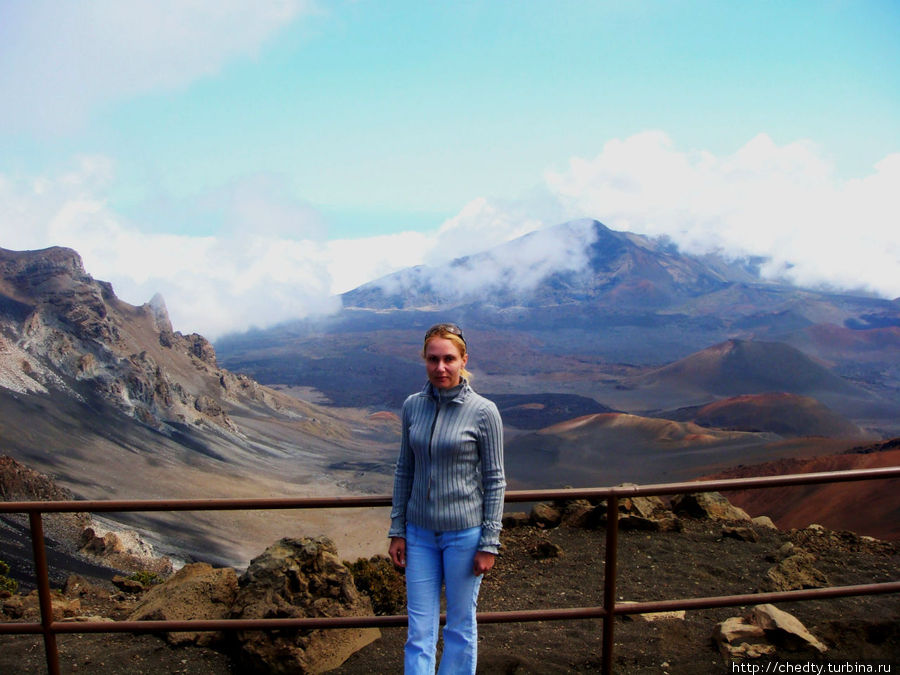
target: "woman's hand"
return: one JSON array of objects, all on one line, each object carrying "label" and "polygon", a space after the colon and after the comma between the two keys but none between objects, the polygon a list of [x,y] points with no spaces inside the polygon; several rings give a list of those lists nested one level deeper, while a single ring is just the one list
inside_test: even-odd
[{"label": "woman's hand", "polygon": [[404,538],[400,537],[392,537],[389,549],[389,555],[395,566],[401,568],[405,568],[406,564],[406,542]]},{"label": "woman's hand", "polygon": [[481,575],[491,570],[495,562],[495,554],[483,551],[476,551],[474,558],[473,571],[475,575]]}]

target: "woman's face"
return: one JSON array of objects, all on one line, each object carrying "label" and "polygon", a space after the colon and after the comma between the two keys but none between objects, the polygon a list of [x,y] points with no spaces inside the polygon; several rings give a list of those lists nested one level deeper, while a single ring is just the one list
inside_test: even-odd
[{"label": "woman's face", "polygon": [[461,370],[466,366],[468,355],[462,356],[456,344],[447,338],[433,337],[427,343],[424,351],[428,379],[435,388],[446,389],[457,386],[461,379]]}]

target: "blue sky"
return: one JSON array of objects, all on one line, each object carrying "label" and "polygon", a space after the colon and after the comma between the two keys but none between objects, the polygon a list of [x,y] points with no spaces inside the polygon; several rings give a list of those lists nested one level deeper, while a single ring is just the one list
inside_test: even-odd
[{"label": "blue sky", "polygon": [[139,304],[161,291],[178,330],[217,335],[333,308],[333,294],[408,265],[442,262],[572,218],[593,217],[613,228],[675,239],[686,251],[770,256],[767,272],[803,283],[900,296],[900,206],[900,5],[892,1],[702,2],[572,2],[213,1],[5,0],[0,9],[0,247],[19,249],[64,245],[80,251],[92,276],[112,281],[122,299]]}]

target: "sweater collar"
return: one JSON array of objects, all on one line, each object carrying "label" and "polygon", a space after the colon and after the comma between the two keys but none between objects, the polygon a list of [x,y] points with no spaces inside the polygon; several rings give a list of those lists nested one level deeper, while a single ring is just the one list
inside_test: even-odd
[{"label": "sweater collar", "polygon": [[445,390],[438,389],[433,386],[431,382],[427,382],[422,393],[428,396],[434,400],[441,403],[451,402],[462,402],[471,390],[470,386],[465,378],[461,378],[460,384],[455,387]]}]

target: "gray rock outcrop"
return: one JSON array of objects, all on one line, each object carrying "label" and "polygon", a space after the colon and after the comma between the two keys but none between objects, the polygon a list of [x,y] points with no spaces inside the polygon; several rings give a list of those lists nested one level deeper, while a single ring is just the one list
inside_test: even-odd
[{"label": "gray rock outcrop", "polygon": [[184,335],[173,330],[163,298],[157,294],[145,305],[133,306],[118,299],[110,283],[93,279],[85,270],[79,254],[69,248],[56,247],[35,251],[12,251],[0,248],[0,283],[3,299],[0,317],[0,388],[20,393],[36,392],[47,394],[56,391],[81,402],[96,396],[130,418],[165,433],[176,433],[181,425],[237,433],[241,431],[227,413],[231,404],[251,401],[276,409],[286,400],[248,378],[219,368],[213,344],[199,334]]},{"label": "gray rock outcrop", "polygon": [[127,530],[118,532],[105,531],[93,525],[83,530],[79,540],[79,552],[109,567],[130,572],[149,572],[166,578],[173,574],[174,567],[169,557],[156,555],[150,545],[143,541],[136,532]]}]

